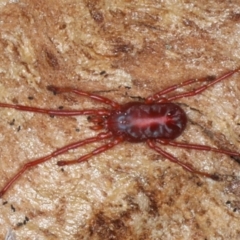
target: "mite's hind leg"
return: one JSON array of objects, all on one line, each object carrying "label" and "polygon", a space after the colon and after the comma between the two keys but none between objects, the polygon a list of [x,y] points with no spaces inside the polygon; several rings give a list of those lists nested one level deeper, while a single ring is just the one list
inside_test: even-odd
[{"label": "mite's hind leg", "polygon": [[168,145],[177,147],[182,148],[197,150],[204,151],[209,151],[221,153],[229,156],[233,156],[240,157],[240,153],[227,150],[217,148],[208,146],[206,145],[194,144],[188,143],[184,143],[172,141],[169,141],[157,139],[156,141],[161,144],[164,145]]},{"label": "mite's hind leg", "polygon": [[161,155],[165,157],[172,162],[173,162],[179,165],[184,169],[192,173],[200,175],[205,177],[210,178],[214,180],[218,180],[220,178],[217,175],[211,174],[205,172],[199,171],[193,168],[190,164],[184,163],[179,160],[175,157],[169,153],[163,150],[159,147],[156,145],[155,140],[148,140],[147,142],[150,148],[154,149],[157,152]]},{"label": "mite's hind leg", "polygon": [[[162,98],[165,101],[171,101],[182,98],[183,97],[194,96],[202,92],[211,86],[231,76],[235,73],[239,71],[240,71],[240,67],[236,69],[228,72],[219,77],[215,78],[207,76],[207,77],[192,79],[187,80],[182,82],[178,84],[173,85],[162,90],[147,98],[146,101],[148,103],[157,102],[161,102]],[[199,82],[210,82],[206,84],[197,88],[196,89],[181,93],[182,94],[176,94],[171,97],[168,97],[164,96],[164,95],[181,88],[192,84]]]}]

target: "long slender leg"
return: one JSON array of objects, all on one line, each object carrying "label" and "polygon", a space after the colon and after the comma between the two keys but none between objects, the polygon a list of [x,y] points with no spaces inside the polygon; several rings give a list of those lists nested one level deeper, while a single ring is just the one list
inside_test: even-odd
[{"label": "long slender leg", "polygon": [[169,153],[168,153],[160,148],[161,147],[156,146],[155,141],[153,140],[148,140],[147,142],[150,148],[154,149],[154,150],[160,154],[165,157],[172,162],[176,163],[182,167],[184,169],[192,173],[200,175],[206,177],[216,180],[219,178],[216,175],[203,172],[195,170],[190,164],[184,163],[179,160],[175,157]]},{"label": "long slender leg", "polygon": [[105,109],[89,110],[62,110],[46,109],[40,108],[27,106],[11,104],[4,103],[0,103],[0,108],[11,108],[22,111],[34,112],[38,113],[47,114],[55,116],[69,116],[88,115],[109,115],[109,110]]},{"label": "long slender leg", "polygon": [[108,132],[104,133],[99,133],[97,136],[83,140],[73,143],[67,145],[63,147],[56,150],[50,154],[41,158],[35,160],[27,163],[10,179],[2,189],[0,192],[0,197],[2,197],[7,190],[15,183],[24,172],[31,168],[47,161],[52,158],[67,152],[72,149],[75,149],[81,146],[91,143],[99,141],[106,139],[108,139],[112,137],[112,133],[111,132]]},{"label": "long slender leg", "polygon": [[240,68],[237,69],[233,70],[228,72],[221,76],[217,78],[207,77],[197,79],[193,79],[187,80],[179,84],[174,85],[160,91],[153,95],[148,97],[146,100],[147,103],[157,102],[163,98],[163,94],[164,95],[173,91],[177,89],[179,89],[185,86],[193,84],[199,82],[210,82],[194,90],[180,94],[176,95],[172,97],[166,98],[167,101],[172,101],[183,97],[192,96],[196,95],[200,93],[216,83],[228,78],[229,77],[240,70]]},{"label": "long slender leg", "polygon": [[108,150],[108,149],[112,148],[123,141],[124,140],[120,137],[121,138],[116,138],[110,142],[104,145],[97,148],[91,152],[85,155],[80,157],[79,159],[68,161],[58,161],[57,165],[58,164],[60,166],[70,165],[77,164],[81,162],[85,161],[95,155],[97,155]]},{"label": "long slender leg", "polygon": [[156,141],[161,144],[166,145],[168,145],[183,148],[199,150],[208,151],[216,152],[231,156],[240,156],[240,153],[226,150],[220,149],[213,147],[212,147],[205,145],[196,144],[182,143],[173,141],[169,141],[158,139]]},{"label": "long slender leg", "polygon": [[51,85],[47,87],[48,90],[53,92],[54,94],[65,93],[74,93],[78,95],[87,97],[92,99],[109,105],[116,109],[119,109],[120,107],[120,105],[116,102],[104,97],[98,95],[92,94],[88,92],[83,91],[73,88],[65,87],[65,88],[53,86],[54,85]]},{"label": "long slender leg", "polygon": [[[11,108],[22,111],[26,111],[39,113],[52,115],[59,116],[68,116],[89,115],[109,115],[109,111],[107,109],[89,110],[70,110],[56,109],[58,110],[51,109],[47,109],[35,107],[13,104],[4,103],[0,103],[0,108]],[[107,98],[76,89],[72,88],[63,88],[52,86],[48,86],[47,89],[55,94],[64,93],[70,93],[68,92],[74,93],[78,95],[87,97],[100,102],[103,103],[107,104],[111,106],[115,109],[119,109],[120,105],[117,103]]]},{"label": "long slender leg", "polygon": [[[199,82],[204,82],[213,80],[213,77],[209,76],[206,77],[202,78],[189,79],[185,81],[178,84],[173,85],[162,90],[158,92],[153,95],[149,96],[146,100],[147,103],[157,102],[158,101],[165,98],[162,96],[173,91],[177,89],[179,89],[185,86],[193,84]],[[168,101],[168,100],[166,97],[165,99]]]},{"label": "long slender leg", "polygon": [[219,77],[207,84],[195,89],[195,90],[190,91],[180,94],[168,98],[168,101],[171,101],[185,97],[194,96],[204,91],[211,86],[225,79],[226,79],[231,76],[235,73],[239,71],[240,71],[240,68],[233,70]]}]

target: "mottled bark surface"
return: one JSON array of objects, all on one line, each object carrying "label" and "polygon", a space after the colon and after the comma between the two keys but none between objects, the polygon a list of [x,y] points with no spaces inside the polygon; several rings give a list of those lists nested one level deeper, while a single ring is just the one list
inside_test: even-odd
[{"label": "mottled bark surface", "polygon": [[[80,109],[101,107],[104,105],[70,94],[54,95],[45,89],[48,85],[69,86],[97,93],[122,103],[144,98],[165,87],[190,78],[218,75],[240,66],[240,6],[238,0],[228,1],[150,1],[101,1],[83,0],[48,1],[24,0],[8,2],[0,0],[0,102],[4,102],[50,108]],[[213,181],[192,174],[155,153],[144,144],[124,143],[82,164],[61,168],[56,165],[57,160],[71,160],[88,152],[99,144],[96,144],[77,149],[38,166],[25,173],[21,178],[0,200],[0,238],[4,239],[9,228],[13,230],[19,240],[36,239],[40,240],[59,239],[77,240],[82,239],[155,239],[213,239],[240,239],[240,166],[234,159],[220,154],[163,147],[183,161],[192,164],[196,169],[222,175],[222,181]],[[23,164],[47,154],[69,143],[95,135],[86,116],[65,118],[22,112],[0,108],[0,188],[13,176]],[[189,122],[186,130],[178,141],[205,144],[240,152],[240,74],[236,74],[229,79],[213,87],[196,97],[182,99],[178,101],[188,114]]]}]

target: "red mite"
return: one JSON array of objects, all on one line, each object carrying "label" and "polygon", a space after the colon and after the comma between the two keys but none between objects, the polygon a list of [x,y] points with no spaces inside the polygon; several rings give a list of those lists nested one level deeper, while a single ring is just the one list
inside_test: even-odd
[{"label": "red mite", "polygon": [[[90,98],[91,99],[109,105],[110,109],[82,110],[61,110],[45,109],[27,106],[10,104],[4,103],[0,103],[0,108],[13,108],[17,110],[46,114],[53,116],[69,116],[88,115],[90,120],[94,125],[90,129],[97,130],[104,130],[93,137],[89,138],[72,143],[56,150],[50,154],[27,163],[20,168],[18,172],[7,182],[0,192],[1,198],[5,193],[25,171],[52,158],[84,145],[105,140],[103,145],[97,148],[93,151],[87,154],[82,156],[78,159],[70,161],[57,161],[59,166],[69,165],[79,163],[87,160],[93,156],[101,153],[111,148],[124,141],[135,142],[146,142],[148,146],[164,157],[184,168],[184,169],[193,173],[214,179],[218,179],[217,175],[203,172],[196,170],[189,164],[182,162],[172,155],[160,148],[159,144],[169,145],[182,148],[217,152],[231,156],[240,156],[240,153],[203,145],[184,143],[174,141],[185,129],[187,122],[187,116],[183,109],[178,105],[172,102],[181,98],[194,96],[202,92],[211,86],[231,76],[240,70],[240,68],[227,72],[227,73],[217,78],[207,77],[199,79],[190,79],[162,90],[147,98],[144,103],[136,102],[131,102],[121,105],[107,98],[76,89],[72,88],[64,88],[52,86],[48,86],[47,89],[55,94],[66,93],[71,93]],[[168,97],[165,95],[186,86],[197,82],[206,82],[203,85],[193,90],[188,91]]]}]

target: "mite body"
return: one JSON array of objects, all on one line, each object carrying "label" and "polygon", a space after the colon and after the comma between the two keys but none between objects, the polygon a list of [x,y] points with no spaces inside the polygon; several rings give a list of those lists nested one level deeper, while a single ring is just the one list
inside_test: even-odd
[{"label": "mite body", "polygon": [[[27,163],[21,167],[18,171],[5,185],[0,192],[0,198],[14,184],[21,175],[31,168],[76,148],[96,142],[103,142],[102,146],[85,155],[81,156],[77,159],[69,161],[58,161],[57,165],[62,166],[79,163],[87,160],[93,156],[101,153],[119,144],[124,141],[135,142],[145,142],[148,146],[159,154],[172,162],[176,163],[189,172],[214,179],[218,179],[217,175],[196,170],[189,164],[181,161],[161,148],[161,144],[173,146],[182,148],[216,152],[231,156],[240,157],[240,153],[204,145],[188,143],[182,143],[174,140],[185,130],[187,122],[187,116],[183,109],[173,102],[184,97],[191,97],[199,94],[213,85],[232,76],[235,73],[240,71],[239,68],[228,72],[217,78],[209,77],[197,79],[190,79],[183,82],[166,88],[148,97],[143,103],[137,102],[130,102],[122,105],[110,99],[74,88],[50,86],[46,88],[55,94],[67,93],[87,97],[95,101],[108,105],[108,108],[96,109],[72,110],[56,109],[48,109],[19,105],[4,103],[0,103],[0,108],[12,108],[18,110],[63,117],[85,115],[90,116],[89,121],[93,123],[92,129],[101,132],[92,137],[71,143],[58,149],[47,155]],[[175,92],[175,90],[197,83],[204,83],[203,85],[194,89],[180,93]],[[167,96],[172,93],[174,94]]]},{"label": "mite body", "polygon": [[135,102],[131,102],[127,104],[122,106],[121,110],[113,112],[110,116],[106,119],[105,128],[110,130],[114,135],[119,136],[124,136],[124,139],[131,142],[142,142],[148,139],[174,139],[181,135],[185,128],[187,123],[187,117],[185,113],[182,108],[177,105],[173,103],[158,103],[150,104]]}]

